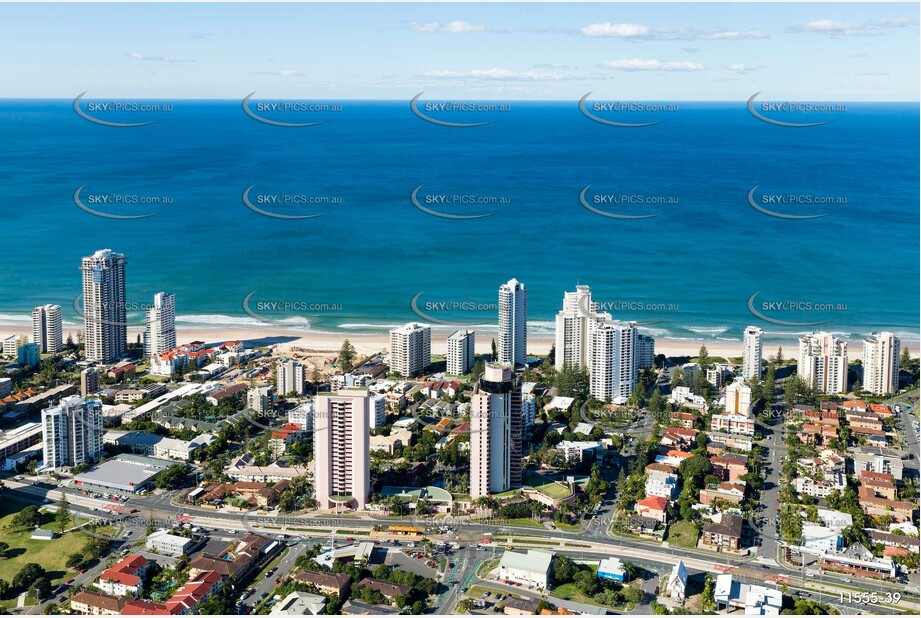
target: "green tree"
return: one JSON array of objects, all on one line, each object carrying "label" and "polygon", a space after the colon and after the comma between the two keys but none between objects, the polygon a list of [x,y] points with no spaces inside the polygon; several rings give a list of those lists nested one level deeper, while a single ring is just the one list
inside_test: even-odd
[{"label": "green tree", "polygon": [[714,611],[716,607],[714,588],[712,576],[708,571],[705,574],[704,586],[702,594],[701,608],[705,611],[710,612]]},{"label": "green tree", "polygon": [[356,352],[354,347],[347,339],[344,340],[339,352],[339,364],[343,372],[346,373],[350,372],[354,366],[353,364],[356,356]]},{"label": "green tree", "polygon": [[57,512],[55,516],[55,520],[59,527],[62,534],[72,523],[72,517],[69,508],[69,504],[66,495],[62,493],[60,504]]},{"label": "green tree", "polygon": [[45,569],[37,563],[26,563],[14,577],[11,583],[13,588],[19,590],[25,589],[35,581],[41,578],[45,577],[46,573]]}]

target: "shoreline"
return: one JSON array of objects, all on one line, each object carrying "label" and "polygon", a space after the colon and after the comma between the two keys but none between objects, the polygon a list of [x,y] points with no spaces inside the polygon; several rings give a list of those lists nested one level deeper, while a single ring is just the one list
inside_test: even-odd
[{"label": "shoreline", "polygon": [[[177,343],[184,344],[198,340],[211,344],[240,340],[248,343],[250,347],[277,346],[278,351],[300,347],[302,351],[337,352],[347,338],[360,354],[368,355],[385,350],[389,345],[389,336],[385,333],[333,333],[270,327],[243,327],[226,325],[210,327],[187,327],[177,326]],[[710,355],[728,359],[742,356],[742,342],[728,342],[700,340],[680,340],[656,337],[655,346],[656,354],[663,354],[669,357],[683,356],[696,357],[701,346],[705,344]],[[795,335],[789,339],[772,340],[764,345],[764,358],[775,355],[778,344],[784,348],[786,358],[795,358],[798,347],[798,339]],[[554,337],[542,334],[528,337],[528,353],[536,355],[546,355],[554,344]],[[446,339],[456,328],[433,325],[432,354],[441,356],[446,353]],[[477,333],[475,349],[478,354],[490,353],[494,332],[473,328]],[[22,324],[0,324],[0,335],[7,336],[14,334],[27,335],[31,329]],[[848,355],[851,360],[862,358],[862,340],[848,341]],[[128,326],[128,342],[134,342],[144,329],[139,326]],[[65,340],[70,335],[76,339],[79,329],[65,324],[63,335]]]}]

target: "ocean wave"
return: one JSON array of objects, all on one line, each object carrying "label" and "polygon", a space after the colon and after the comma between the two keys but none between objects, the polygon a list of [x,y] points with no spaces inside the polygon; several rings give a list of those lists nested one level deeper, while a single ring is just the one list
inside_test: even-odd
[{"label": "ocean wave", "polygon": [[700,327],[684,326],[685,329],[698,334],[706,334],[717,335],[728,331],[730,329],[727,327]]}]

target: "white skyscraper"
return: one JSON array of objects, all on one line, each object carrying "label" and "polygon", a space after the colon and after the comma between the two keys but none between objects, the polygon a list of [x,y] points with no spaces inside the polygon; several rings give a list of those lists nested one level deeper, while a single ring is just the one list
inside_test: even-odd
[{"label": "white skyscraper", "polygon": [[743,355],[742,376],[747,379],[752,378],[761,378],[763,349],[763,330],[755,326],[749,326],[744,330],[743,343]]},{"label": "white skyscraper", "polygon": [[847,343],[826,332],[820,332],[800,337],[799,345],[798,376],[809,384],[815,384],[821,393],[830,394],[845,393],[847,389],[847,376],[848,366]]},{"label": "white skyscraper", "polygon": [[402,327],[390,330],[390,371],[403,376],[414,376],[421,375],[427,366],[431,364],[431,326],[415,323],[408,323]]},{"label": "white skyscraper", "polygon": [[103,454],[103,423],[102,406],[99,400],[86,400],[77,396],[70,396],[62,399],[59,404],[42,410],[44,465],[49,468],[57,469],[96,461]]},{"label": "white skyscraper", "polygon": [[506,491],[521,484],[522,431],[521,386],[515,377],[510,364],[506,363],[488,363],[471,399],[470,492],[472,499]]},{"label": "white skyscraper", "polygon": [[152,306],[147,309],[146,322],[146,329],[144,335],[144,350],[146,355],[159,354],[176,347],[175,312],[175,295],[161,292],[155,294]]},{"label": "white skyscraper", "polygon": [[386,423],[387,419],[386,408],[386,396],[379,394],[372,394],[369,409],[369,427],[372,429],[383,427]]},{"label": "white skyscraper", "polygon": [[86,360],[107,363],[113,362],[124,356],[127,350],[126,296],[125,277],[126,255],[104,249],[82,259],[85,348]]},{"label": "white skyscraper", "polygon": [[566,365],[576,368],[588,368],[590,364],[591,333],[598,326],[613,318],[609,313],[598,313],[592,298],[590,287],[586,285],[578,285],[575,292],[565,292],[563,304],[555,319],[555,366],[559,371]]},{"label": "white skyscraper", "polygon": [[295,360],[289,359],[285,361],[279,361],[276,366],[276,391],[279,396],[285,396],[293,391],[296,395],[300,396],[305,394],[305,383],[304,366]]},{"label": "white skyscraper", "polygon": [[893,333],[884,331],[880,333],[873,333],[864,339],[863,360],[863,388],[876,395],[883,395],[898,392],[899,382],[900,356],[900,341]]},{"label": "white skyscraper", "polygon": [[63,347],[62,330],[62,312],[61,305],[47,304],[35,307],[32,313],[33,342],[39,346],[40,353],[56,353],[61,351]]},{"label": "white skyscraper", "polygon": [[475,360],[475,332],[472,330],[458,330],[449,337],[447,341],[447,373],[451,375],[463,375],[469,372],[473,367]]},{"label": "white skyscraper", "polygon": [[601,401],[610,401],[614,403],[625,403],[633,393],[636,382],[637,371],[636,367],[637,331],[635,322],[627,322],[611,321],[594,328],[591,333],[591,353],[589,365],[590,383],[590,395]]},{"label": "white skyscraper", "polygon": [[314,455],[314,480],[315,498],[322,510],[342,506],[364,510],[370,490],[370,444],[369,420],[371,397],[367,388],[349,388],[340,390],[335,394],[321,394],[316,397],[313,423]]},{"label": "white skyscraper", "polygon": [[524,366],[526,362],[527,346],[527,292],[524,285],[515,279],[511,279],[508,283],[500,285],[498,297],[499,310],[498,349],[499,362],[509,363],[515,368]]}]

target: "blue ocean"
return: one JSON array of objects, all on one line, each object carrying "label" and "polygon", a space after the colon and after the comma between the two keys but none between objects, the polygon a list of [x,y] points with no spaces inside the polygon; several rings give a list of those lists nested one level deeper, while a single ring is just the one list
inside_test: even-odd
[{"label": "blue ocean", "polygon": [[261,122],[245,114],[239,101],[143,101],[156,111],[111,111],[81,103],[89,115],[117,123],[151,123],[134,127],[103,126],[77,115],[72,100],[4,100],[0,102],[0,214],[4,229],[0,274],[0,322],[23,320],[36,304],[61,303],[67,321],[78,322],[81,257],[106,247],[127,254],[129,316],[140,324],[144,306],[157,291],[175,292],[179,326],[254,325],[264,320],[285,328],[344,333],[375,332],[422,317],[413,309],[449,324],[495,324],[496,287],[514,277],[527,286],[530,333],[548,335],[564,292],[584,283],[616,318],[638,320],[655,336],[681,340],[738,341],[746,324],[760,325],[775,339],[819,328],[855,338],[885,328],[909,340],[918,340],[919,256],[918,104],[846,103],[846,112],[784,116],[784,120],[832,120],[818,127],[781,127],[756,119],[739,103],[677,102],[675,112],[634,115],[660,124],[626,128],[595,122],[580,113],[577,102],[503,103],[508,109],[472,114],[428,114],[452,122],[490,122],[476,127],[441,126],[415,116],[406,101],[322,101],[321,111],[262,111],[277,122],[322,124],[290,128]]}]

